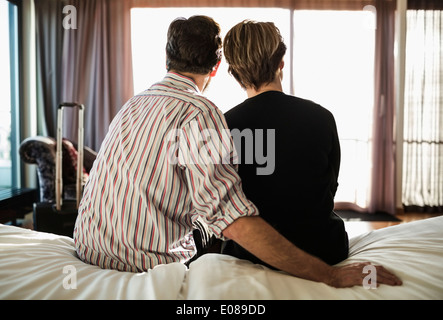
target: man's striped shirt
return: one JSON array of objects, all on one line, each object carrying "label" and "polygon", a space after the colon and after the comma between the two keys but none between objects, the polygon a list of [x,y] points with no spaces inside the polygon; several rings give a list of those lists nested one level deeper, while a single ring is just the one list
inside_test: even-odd
[{"label": "man's striped shirt", "polygon": [[102,144],[84,191],[74,232],[74,238],[78,255],[84,261],[105,268],[136,272],[145,271],[159,264],[188,261],[196,252],[192,234],[193,229],[202,222],[207,226],[208,232],[222,239],[222,231],[238,217],[258,215],[258,209],[244,196],[234,159],[234,146],[223,115],[220,110],[200,94],[197,86],[191,79],[175,73],[168,73],[164,79],[147,90],[129,100],[112,121],[109,131]]}]

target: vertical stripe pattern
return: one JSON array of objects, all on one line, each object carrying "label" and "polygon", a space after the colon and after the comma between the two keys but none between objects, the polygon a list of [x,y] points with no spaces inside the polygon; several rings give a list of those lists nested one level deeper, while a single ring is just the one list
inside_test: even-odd
[{"label": "vertical stripe pattern", "polygon": [[234,155],[232,138],[227,132],[224,116],[209,100],[199,95],[197,86],[191,79],[175,73],[168,73],[164,79],[147,90],[129,100],[113,120],[100,149],[84,190],[74,233],[74,238],[78,255],[84,261],[105,268],[136,272],[145,271],[159,264],[187,261],[195,255],[195,247],[192,236],[195,221],[199,220],[207,224],[209,232],[221,238],[223,229],[239,217],[257,215],[257,209],[245,196],[241,188],[241,182],[232,160]]}]

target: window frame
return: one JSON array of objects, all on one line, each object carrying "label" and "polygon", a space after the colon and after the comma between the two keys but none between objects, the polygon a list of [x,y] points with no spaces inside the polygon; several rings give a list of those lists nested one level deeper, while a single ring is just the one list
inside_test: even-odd
[{"label": "window frame", "polygon": [[9,110],[5,110],[8,114],[10,125],[7,139],[7,143],[9,143],[9,148],[8,152],[9,156],[10,164],[5,164],[5,178],[2,182],[1,189],[17,189],[21,187],[21,165],[19,153],[20,139],[20,113],[21,106],[20,101],[21,75],[20,77],[21,53],[20,37],[21,27],[21,20],[20,16],[21,2],[14,0],[8,0],[4,2],[4,14],[7,16],[5,44],[7,48],[9,57],[3,63],[9,63],[9,74],[5,74],[5,77],[9,83],[9,101],[6,102],[9,106]]},{"label": "window frame", "polygon": [[20,98],[21,80],[20,73],[21,75],[21,45],[19,40],[21,32],[21,2],[16,0],[8,0],[9,4],[9,35],[10,63],[11,69],[10,73],[11,95],[11,155],[11,188],[19,188],[22,186],[21,171],[22,166],[21,165],[20,157],[18,152],[21,139],[21,129],[20,120],[21,102]]}]

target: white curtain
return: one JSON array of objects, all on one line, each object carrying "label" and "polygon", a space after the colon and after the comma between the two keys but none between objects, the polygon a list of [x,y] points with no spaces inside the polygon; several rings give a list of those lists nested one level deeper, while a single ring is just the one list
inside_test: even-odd
[{"label": "white curtain", "polygon": [[443,211],[443,53],[443,10],[407,10],[407,25],[405,99],[403,190],[403,202],[406,211],[416,210],[435,211]]}]

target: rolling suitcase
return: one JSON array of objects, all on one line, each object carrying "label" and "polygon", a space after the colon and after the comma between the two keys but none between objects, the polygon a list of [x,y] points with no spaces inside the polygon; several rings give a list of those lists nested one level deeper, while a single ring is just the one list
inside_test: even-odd
[{"label": "rolling suitcase", "polygon": [[[83,184],[83,164],[84,126],[83,122],[84,116],[84,106],[76,103],[63,103],[59,105],[57,112],[57,134],[56,157],[55,203],[51,202],[46,202],[34,203],[33,211],[34,227],[35,230],[73,237],[73,232],[78,212],[78,208],[82,194]],[[76,200],[69,200],[63,199],[62,162],[62,139],[63,113],[65,107],[78,108],[78,137],[76,189]]]}]

